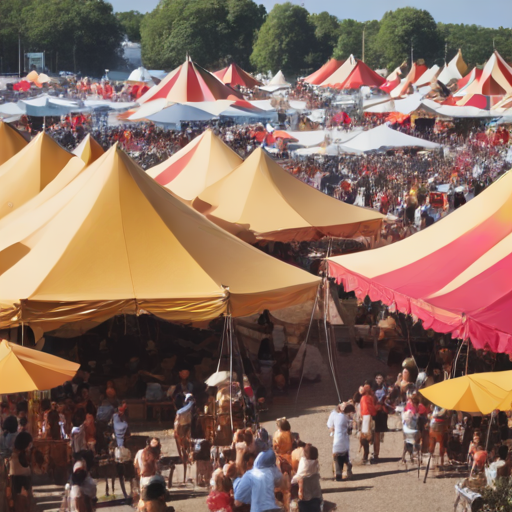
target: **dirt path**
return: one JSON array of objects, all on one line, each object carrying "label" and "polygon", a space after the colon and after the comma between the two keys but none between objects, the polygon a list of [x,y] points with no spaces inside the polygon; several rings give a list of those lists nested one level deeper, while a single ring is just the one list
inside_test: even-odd
[{"label": "dirt path", "polygon": [[[405,466],[400,462],[403,446],[402,432],[387,432],[381,448],[381,461],[378,465],[362,466],[358,438],[351,438],[351,454],[354,477],[351,481],[334,482],[332,472],[332,441],[325,423],[331,411],[337,402],[337,398],[329,371],[325,365],[321,382],[304,384],[297,400],[296,389],[286,395],[276,397],[268,413],[262,419],[263,426],[272,434],[275,430],[275,418],[285,416],[289,419],[294,432],[299,432],[302,440],[314,444],[319,449],[319,453],[324,500],[336,505],[339,511],[362,512],[441,512],[452,510],[455,497],[454,485],[461,476],[434,471],[429,474],[428,483],[423,484],[425,462],[419,479],[417,467]],[[377,370],[387,370],[373,355],[372,350],[354,347],[352,354],[335,356],[343,399],[347,399],[364,379],[372,377]],[[189,484],[185,487],[173,489],[172,494],[176,500],[173,504],[177,512],[208,512],[205,502],[206,492]],[[160,431],[166,454],[176,454],[174,439]],[[182,471],[178,469],[174,481],[182,481]],[[395,423],[390,418],[390,426]]]}]

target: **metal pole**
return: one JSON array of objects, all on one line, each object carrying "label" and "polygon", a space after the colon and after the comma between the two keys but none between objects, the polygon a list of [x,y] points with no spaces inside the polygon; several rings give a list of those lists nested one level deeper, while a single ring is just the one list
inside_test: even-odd
[{"label": "metal pole", "polygon": [[364,64],[365,60],[365,25],[363,26],[362,41],[362,61]]},{"label": "metal pole", "polygon": [[21,39],[20,32],[18,32],[18,47],[19,65],[19,78],[21,78]]}]

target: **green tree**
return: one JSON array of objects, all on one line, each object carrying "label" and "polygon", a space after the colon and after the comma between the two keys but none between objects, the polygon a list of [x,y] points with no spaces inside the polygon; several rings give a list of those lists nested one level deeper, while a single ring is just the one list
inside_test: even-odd
[{"label": "green tree", "polygon": [[253,41],[257,30],[263,21],[265,11],[263,6],[259,6],[251,0],[162,0],[154,11],[146,15],[141,26],[142,55],[145,66],[169,69],[180,65],[188,54],[201,65],[213,69],[225,64],[229,60],[235,60],[243,66],[248,64]]},{"label": "green tree", "polygon": [[102,0],[33,0],[30,5],[23,10],[23,16],[25,23],[26,50],[46,52],[47,64],[53,63],[53,70],[70,70],[89,75],[100,76],[106,68],[112,69],[121,63],[120,46],[123,38],[122,29],[113,12],[112,5]]},{"label": "green tree", "polygon": [[299,74],[304,70],[311,52],[311,44],[315,39],[315,28],[310,19],[307,10],[302,7],[287,2],[282,4],[276,4],[265,20],[258,34],[251,57],[251,61],[258,70],[265,71],[270,70],[274,73],[281,69],[287,75]]},{"label": "green tree", "polygon": [[310,14],[309,18],[315,28],[316,50],[315,52],[316,66],[321,66],[333,55],[333,51],[337,43],[340,36],[340,23],[337,17],[330,15],[328,12],[324,11],[318,14]]},{"label": "green tree", "polygon": [[229,26],[229,42],[224,59],[224,64],[228,64],[234,61],[245,69],[251,69],[250,57],[256,36],[266,17],[266,10],[263,4],[258,5],[253,0],[227,0],[228,15],[227,19]]},{"label": "green tree", "polygon": [[345,19],[340,22],[340,28],[341,34],[334,49],[333,55],[335,59],[342,60],[346,59],[351,55],[359,59],[363,59],[363,31],[364,33],[364,60],[370,67],[375,68],[380,67],[380,53],[375,43],[376,37],[379,31],[380,23],[376,20],[374,20],[362,23],[352,19]]},{"label": "green tree", "polygon": [[362,59],[362,42],[364,23],[351,19],[345,19],[340,22],[340,35],[334,50],[333,56],[339,60],[347,59],[351,54],[358,59]]},{"label": "green tree", "polygon": [[121,12],[116,13],[116,16],[120,23],[129,41],[134,42],[140,42],[141,38],[140,29],[144,15],[138,11],[132,10],[131,11]]},{"label": "green tree", "polygon": [[435,21],[429,12],[411,7],[406,7],[386,12],[381,20],[380,27],[375,43],[382,51],[382,64],[386,66],[388,70],[396,68],[405,60],[410,58],[412,44],[416,58],[423,58],[430,67],[435,63],[442,63],[443,55],[443,41]]},{"label": "green tree", "polygon": [[488,28],[475,25],[453,24],[448,24],[438,23],[438,27],[445,44],[447,62],[455,56],[459,48],[462,50],[463,58],[470,68],[484,65],[492,53],[494,46],[505,59],[512,60],[512,30],[501,27],[497,29]]},{"label": "green tree", "polygon": [[19,50],[19,41],[22,45],[25,42],[23,10],[29,5],[31,0],[0,0],[0,72],[14,72],[18,71],[19,61],[18,48]]}]

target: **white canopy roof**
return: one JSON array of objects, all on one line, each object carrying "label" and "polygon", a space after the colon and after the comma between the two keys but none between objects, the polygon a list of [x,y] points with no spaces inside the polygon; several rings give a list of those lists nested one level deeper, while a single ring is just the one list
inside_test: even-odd
[{"label": "white canopy roof", "polygon": [[431,100],[425,99],[422,100],[420,108],[428,112],[430,112],[440,116],[455,118],[489,118],[502,117],[503,114],[499,112],[486,110],[471,106],[455,106],[443,105]]},{"label": "white canopy roof", "polygon": [[395,130],[384,124],[370,130],[363,132],[343,145],[348,150],[357,150],[367,152],[404,147],[422,147],[426,149],[435,149],[441,147],[440,145],[423,139],[414,137]]},{"label": "white canopy roof", "polygon": [[149,71],[143,67],[140,67],[132,71],[127,80],[129,82],[143,82],[147,83],[152,82],[152,77]]}]

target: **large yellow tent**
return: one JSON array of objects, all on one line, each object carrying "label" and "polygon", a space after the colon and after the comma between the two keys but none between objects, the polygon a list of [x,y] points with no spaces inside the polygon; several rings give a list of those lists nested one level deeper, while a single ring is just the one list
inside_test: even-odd
[{"label": "large yellow tent", "polygon": [[102,155],[104,154],[104,151],[100,144],[89,134],[87,134],[80,144],[73,150],[73,154],[77,156],[84,161],[86,165],[89,165],[98,159]]},{"label": "large yellow tent", "polygon": [[281,167],[263,149],[256,149],[245,162],[227,176],[203,191],[194,203],[195,207],[224,226],[232,225],[234,231],[244,238],[248,232],[259,239],[283,241],[319,239],[324,236],[351,238],[359,236],[373,236],[379,232],[384,217],[377,211],[350,205],[324,194],[294,177]]},{"label": "large yellow tent", "polygon": [[11,127],[6,123],[0,121],[0,165],[4,164],[8,160],[20,151],[27,145],[27,141],[25,139],[18,131]]},{"label": "large yellow tent", "polygon": [[[86,166],[85,162],[81,159],[77,157],[72,157],[58,175],[40,192],[18,208],[12,211],[0,219],[0,233],[8,225],[15,229],[14,225],[17,220],[25,216],[26,213],[34,210],[54,196],[65,187],[81,173]],[[0,248],[4,241],[0,234]]]},{"label": "large yellow tent", "polygon": [[242,163],[242,158],[237,154],[209,129],[208,129],[167,160],[147,170],[147,174],[154,178],[156,182],[160,184],[181,198],[187,201],[192,201],[206,188],[212,185],[228,174]]},{"label": "large yellow tent", "polygon": [[61,385],[73,378],[78,370],[80,365],[55,356],[14,344],[4,340],[0,340],[0,393],[6,394],[39,390],[48,390]]},{"label": "large yellow tent", "polygon": [[[123,312],[138,313],[148,312],[169,320],[186,321],[210,319],[228,311],[236,317],[253,314],[265,308],[276,309],[310,300],[317,293],[318,278],[266,255],[219,228],[161,187],[124,153],[115,146],[52,199],[61,201],[62,208],[33,233],[0,253],[0,327],[26,322],[45,330],[73,321],[99,319]],[[74,186],[79,179],[81,185],[78,190]],[[67,203],[64,196],[70,194]]]},{"label": "large yellow tent", "polygon": [[59,145],[49,136],[42,132],[24,148],[6,162],[0,166],[0,219],[10,213],[41,192],[61,171],[73,156]]}]

